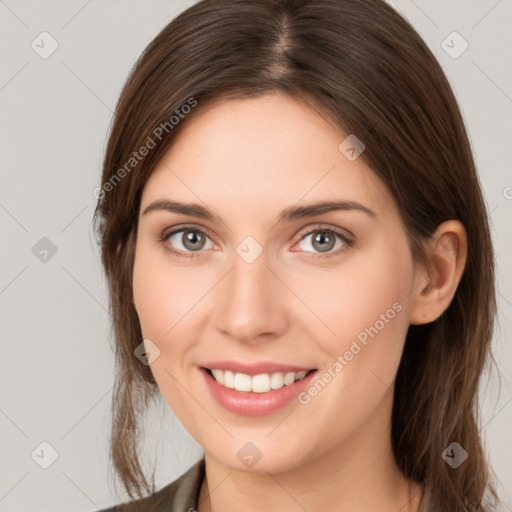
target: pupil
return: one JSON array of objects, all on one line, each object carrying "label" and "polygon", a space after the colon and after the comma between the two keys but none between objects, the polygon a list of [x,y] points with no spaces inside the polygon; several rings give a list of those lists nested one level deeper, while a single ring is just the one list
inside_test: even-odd
[{"label": "pupil", "polygon": [[193,250],[195,249],[202,248],[195,245],[198,241],[200,242],[201,237],[202,236],[197,233],[192,231],[188,231],[184,233],[185,240],[184,242],[184,246],[188,248]]},{"label": "pupil", "polygon": [[[323,232],[318,232],[318,233],[314,239],[314,243],[318,241],[321,245],[317,248],[321,252],[326,252],[332,249],[334,240],[333,237],[329,236],[326,231],[321,231]],[[324,242],[327,241],[327,244],[322,244],[322,242]]]}]

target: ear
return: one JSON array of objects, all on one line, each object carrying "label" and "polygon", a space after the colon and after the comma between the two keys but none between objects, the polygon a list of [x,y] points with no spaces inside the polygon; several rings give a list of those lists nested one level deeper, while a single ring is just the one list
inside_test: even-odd
[{"label": "ear", "polygon": [[412,295],[410,314],[410,324],[415,325],[425,324],[436,320],[449,306],[454,296],[464,270],[467,258],[467,237],[465,227],[460,221],[450,220],[441,224],[432,236],[428,243],[427,250],[429,269],[420,269],[416,271],[415,283]]}]

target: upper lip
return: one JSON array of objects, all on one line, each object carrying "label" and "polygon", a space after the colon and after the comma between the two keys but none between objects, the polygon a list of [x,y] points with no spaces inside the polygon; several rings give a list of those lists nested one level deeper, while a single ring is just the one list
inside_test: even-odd
[{"label": "upper lip", "polygon": [[221,361],[213,361],[202,364],[199,366],[209,369],[213,369],[228,370],[234,373],[242,373],[252,376],[260,374],[281,372],[285,373],[290,372],[296,372],[313,370],[313,368],[287,364],[283,364],[269,361],[263,361],[256,363],[249,364],[232,360],[225,360]]}]

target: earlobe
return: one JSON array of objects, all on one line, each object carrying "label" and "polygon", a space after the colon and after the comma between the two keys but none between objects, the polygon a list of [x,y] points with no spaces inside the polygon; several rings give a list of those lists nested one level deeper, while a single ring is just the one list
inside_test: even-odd
[{"label": "earlobe", "polygon": [[431,238],[427,247],[428,255],[429,271],[423,270],[418,274],[416,287],[413,291],[410,313],[410,324],[415,325],[425,324],[438,319],[449,306],[454,296],[464,270],[467,258],[467,237],[465,228],[462,223],[456,220],[450,220],[441,224]]}]

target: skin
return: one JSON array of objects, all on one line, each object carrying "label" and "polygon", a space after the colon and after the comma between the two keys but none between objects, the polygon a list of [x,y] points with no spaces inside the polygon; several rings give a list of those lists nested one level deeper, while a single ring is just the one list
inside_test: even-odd
[{"label": "skin", "polygon": [[[289,511],[418,511],[422,497],[422,487],[404,477],[393,460],[390,426],[394,384],[408,326],[433,321],[448,307],[464,269],[467,243],[463,226],[457,221],[444,222],[427,245],[432,268],[430,273],[413,263],[404,227],[389,191],[360,157],[351,162],[337,148],[346,135],[302,101],[277,93],[257,98],[214,103],[190,120],[150,177],[142,193],[133,278],[134,303],[145,339],[150,339],[161,351],[150,367],[163,396],[186,429],[205,450],[206,478],[201,488],[199,512],[244,510]],[[402,308],[306,406],[295,400],[273,413],[257,417],[240,416],[224,409],[209,393],[197,364],[222,358],[252,362],[268,360],[327,371],[365,328],[371,326],[397,302]],[[375,218],[357,210],[335,211],[276,225],[276,219],[284,208],[327,200],[357,201],[374,212]],[[159,209],[143,214],[147,206],[160,199],[199,203],[221,216],[224,222],[210,221]],[[351,248],[339,240],[329,253],[322,253],[310,232],[321,227],[348,230],[356,240]],[[191,226],[206,231],[205,247],[195,251],[183,245],[182,232],[163,242],[156,240],[167,229]],[[255,239],[263,251],[251,264],[235,251],[248,235]],[[236,454],[249,441],[263,454],[254,466],[248,469]],[[194,255],[191,259],[174,255],[164,249],[174,244],[174,248]]]}]

